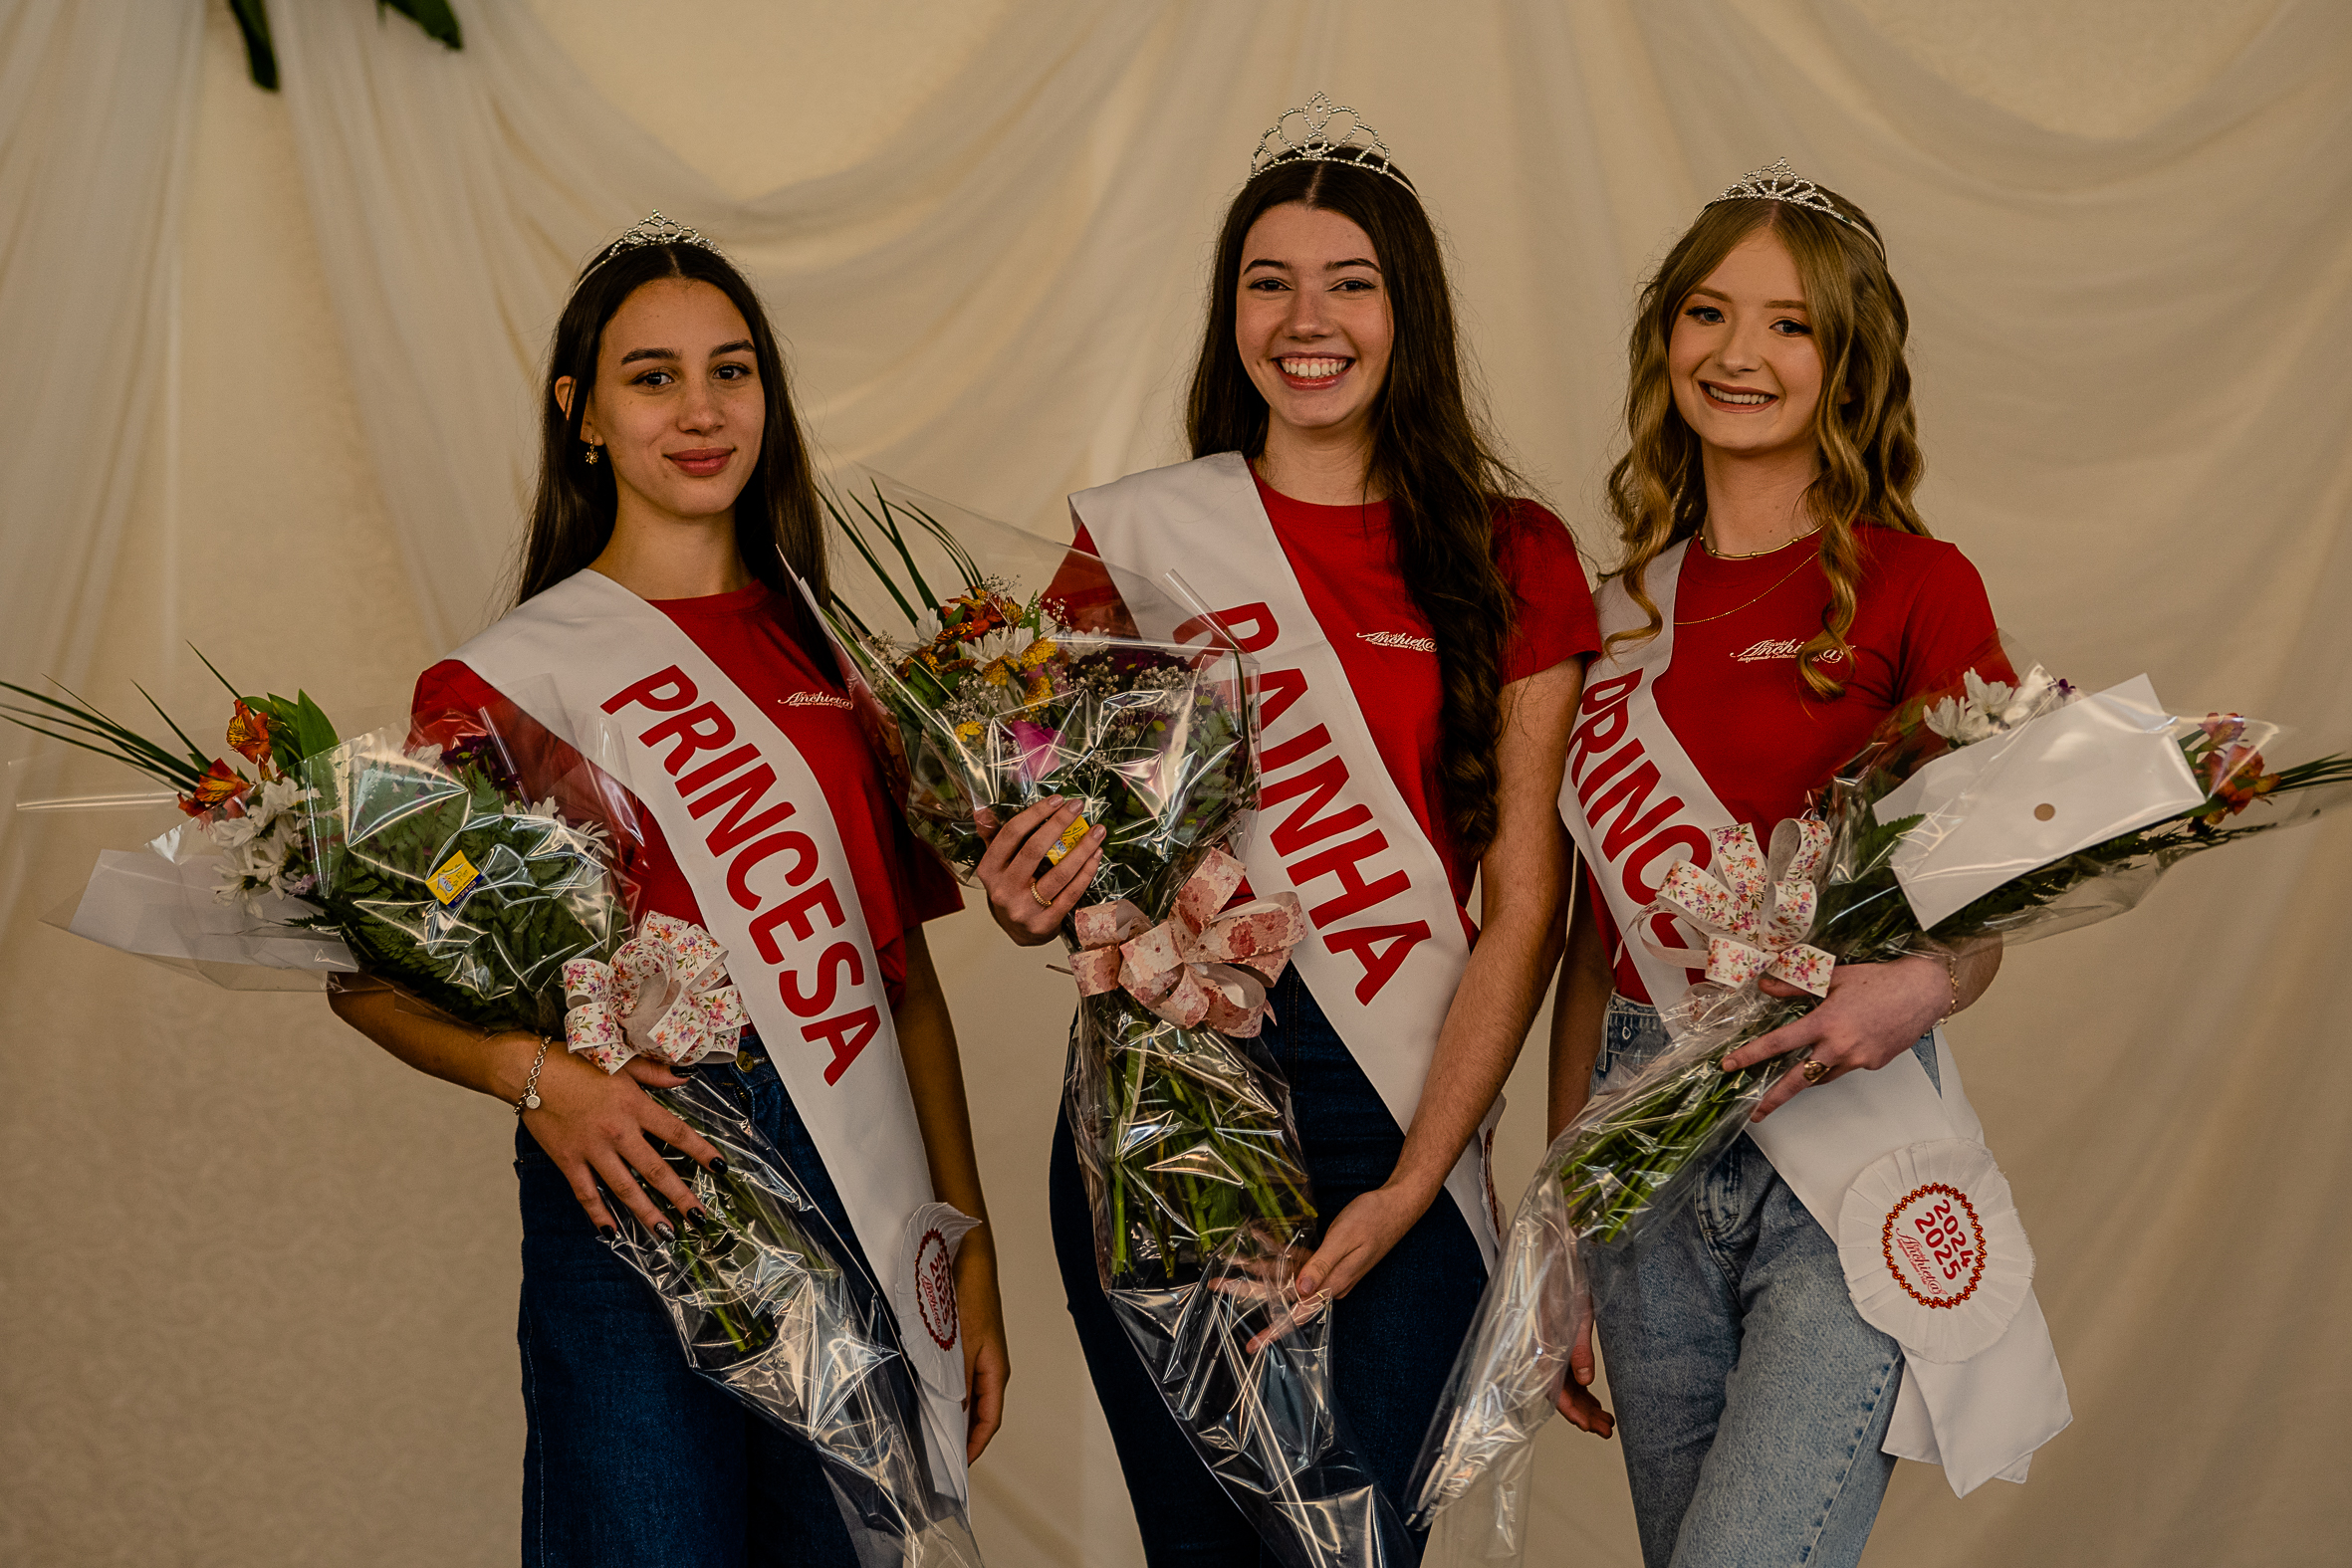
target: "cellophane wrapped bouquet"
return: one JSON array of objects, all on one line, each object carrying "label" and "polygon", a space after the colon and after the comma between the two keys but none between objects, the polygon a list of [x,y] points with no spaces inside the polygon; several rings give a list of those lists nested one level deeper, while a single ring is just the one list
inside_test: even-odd
[{"label": "cellophane wrapped bouquet", "polygon": [[[724,953],[698,928],[657,914],[631,928],[635,888],[624,867],[643,834],[634,803],[606,770],[511,713],[452,710],[345,741],[312,699],[229,694],[228,759],[208,757],[157,707],[178,746],[153,741],[76,698],[5,685],[19,699],[0,713],[26,729],[123,762],[173,790],[186,820],[135,855],[109,852],[83,895],[72,930],[208,974],[294,947],[304,968],[351,984],[391,986],[401,1007],[493,1032],[520,1029],[558,1037],[610,1072],[638,1053],[681,1066],[735,1049],[744,1016],[724,978]],[[781,1153],[719,1088],[693,1079],[650,1094],[725,1154],[727,1170],[713,1174],[667,1146],[656,1146],[712,1219],[698,1229],[672,1212],[670,1237],[647,1231],[617,1202],[615,1249],[659,1295],[690,1364],[822,1456],[866,1568],[977,1568],[963,1504],[937,1490],[928,1464],[913,1378],[878,1292]]]},{"label": "cellophane wrapped bouquet", "polygon": [[[1814,793],[1807,817],[1777,825],[1767,852],[1746,826],[1717,833],[1710,867],[1675,865],[1648,913],[1673,916],[1701,939],[1692,956],[1707,976],[1662,1014],[1675,1042],[1625,1084],[1593,1098],[1552,1143],[1520,1208],[1415,1472],[1417,1520],[1460,1507],[1446,1538],[1471,1543],[1471,1560],[1516,1561],[1526,1539],[1517,1496],[1533,1436],[1550,1414],[1579,1325],[1590,1317],[1580,1246],[1630,1244],[1677,1207],[1796,1058],[1792,1053],[1726,1073],[1725,1056],[1817,1006],[1833,965],[1937,957],[2068,931],[2134,908],[2165,870],[2190,856],[2303,820],[2352,797],[2352,756],[2337,754],[2272,772],[2264,759],[2279,727],[2229,713],[2189,720],[2163,712],[2145,678],[2091,696],[1994,643],[1951,680],[1900,705],[1854,758]],[[1760,989],[1766,973],[1812,994],[1780,999]]]},{"label": "cellophane wrapped bouquet", "polygon": [[[1256,797],[1252,663],[1234,647],[1157,644],[1133,635],[1133,605],[1159,589],[1094,560],[968,518],[952,532],[921,502],[875,489],[833,502],[835,524],[880,586],[864,613],[837,597],[830,620],[870,687],[887,749],[903,760],[909,822],[968,878],[996,825],[1051,795],[1081,803],[1055,861],[1095,824],[1107,832],[1091,886],[1064,933],[1080,995],[1068,1044],[1064,1107],[1091,1201],[1099,1280],[1128,1337],[1199,1454],[1286,1565],[1312,1568],[1401,1562],[1402,1529],[1337,1428],[1327,1370],[1328,1320],[1300,1304],[1292,1280],[1310,1251],[1316,1218],[1282,1076],[1257,1041],[1267,989],[1306,930],[1294,899],[1228,906],[1243,876],[1230,847]],[[920,563],[927,558],[960,591],[936,595]],[[966,548],[976,535],[987,542],[990,568]]]}]

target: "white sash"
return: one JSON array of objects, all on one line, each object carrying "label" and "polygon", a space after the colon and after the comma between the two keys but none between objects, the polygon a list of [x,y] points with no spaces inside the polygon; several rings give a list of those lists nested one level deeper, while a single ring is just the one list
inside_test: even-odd
[{"label": "white sash", "polygon": [[[1071,506],[1105,560],[1161,582],[1172,570],[1192,586],[1260,665],[1261,804],[1243,858],[1255,893],[1296,892],[1313,929],[1292,955],[1315,999],[1402,1128],[1411,1125],[1441,1028],[1467,964],[1470,943],[1443,861],[1386,770],[1336,652],[1301,592],[1242,456],[1226,453],[1139,474],[1070,497]],[[1500,1097],[1446,1180],[1490,1267],[1496,1254],[1499,1224],[1487,1166]],[[1179,624],[1138,624],[1146,638],[1182,643],[1211,635],[1196,618]]]},{"label": "white sash", "polygon": [[[1665,622],[1657,636],[1593,660],[1572,733],[1560,800],[1562,816],[1601,889],[1654,1005],[1669,1008],[1687,991],[1695,973],[1651,952],[1641,929],[1643,912],[1675,858],[1708,864],[1713,830],[1734,822],[1658,710],[1656,687],[1672,661],[1677,590],[1688,542],[1661,552],[1644,575]],[[1942,1465],[1957,1495],[1991,1478],[2024,1481],[2033,1452],[2072,1420],[2064,1388],[2039,1304],[2029,1293],[1996,1345],[1964,1362],[1938,1364],[1906,1350],[1906,1369],[1884,1452]],[[1954,1137],[1982,1142],[1982,1127],[1963,1089],[1954,1056],[1938,1029],[1936,1046],[1941,1092],[1912,1051],[1874,1071],[1854,1072],[1802,1092],[1748,1132],[1830,1236],[1839,1236],[1843,1199],[1858,1175],[1894,1149]],[[1639,630],[1646,622],[1621,578],[1612,577],[1595,594],[1601,632]],[[1652,918],[1649,935],[1662,946],[1684,946],[1664,919]]]},{"label": "white sash", "polygon": [[929,1231],[909,1224],[935,1198],[882,976],[847,856],[816,772],[774,716],[795,710],[750,698],[670,618],[613,580],[589,568],[533,597],[454,654],[563,741],[605,765],[608,751],[591,739],[610,735],[623,749],[606,767],[652,815],[695,896],[704,924],[726,949],[729,973],[836,1187],[849,1220],[899,1319],[900,1341],[920,1384],[935,1484],[960,1499],[966,1494],[963,1365],[953,1311],[920,1310],[921,1323],[907,1321],[907,1302],[924,1302],[917,1254]]}]

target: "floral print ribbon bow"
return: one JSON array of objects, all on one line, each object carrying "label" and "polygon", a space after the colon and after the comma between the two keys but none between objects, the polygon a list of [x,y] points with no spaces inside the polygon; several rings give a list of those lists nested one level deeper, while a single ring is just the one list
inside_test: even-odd
[{"label": "floral print ribbon bow", "polygon": [[[1677,917],[1707,939],[1706,980],[1735,988],[1767,973],[1817,996],[1826,996],[1834,959],[1829,953],[1801,942],[1814,917],[1816,892],[1812,879],[1828,855],[1832,837],[1825,823],[1809,819],[1783,819],[1774,829],[1768,863],[1750,825],[1719,828],[1713,834],[1712,874],[1687,861],[1676,862],[1645,914]],[[1683,950],[1668,950],[1645,935],[1653,953],[1670,961]]]},{"label": "floral print ribbon bow", "polygon": [[1257,1036],[1269,1011],[1266,989],[1286,969],[1291,949],[1305,938],[1308,927],[1296,894],[1287,892],[1218,913],[1245,878],[1242,862],[1222,850],[1214,850],[1181,890],[1171,919],[1154,926],[1130,900],[1120,900],[1079,908],[1072,917],[1080,950],[1071,957],[1072,972],[1082,996],[1103,995],[1123,987],[1152,1013],[1185,1027],[1202,1023],[1236,1038]]},{"label": "floral print ribbon bow", "polygon": [[568,1047],[612,1073],[637,1054],[677,1066],[689,1065],[711,1055],[732,1055],[749,1018],[736,988],[727,981],[724,949],[707,931],[691,923],[659,914],[648,916],[635,934],[618,949],[609,965],[592,959],[571,959],[562,970],[570,1008],[565,1022]]}]

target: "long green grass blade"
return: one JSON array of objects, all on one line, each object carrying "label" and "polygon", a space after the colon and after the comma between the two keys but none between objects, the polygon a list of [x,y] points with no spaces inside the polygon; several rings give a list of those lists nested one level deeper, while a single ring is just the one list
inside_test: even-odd
[{"label": "long green grass blade", "polygon": [[195,785],[195,780],[185,778],[120,751],[95,745],[46,729],[39,725],[11,717],[7,721],[27,730],[125,765],[182,792],[191,791]]},{"label": "long green grass blade", "polygon": [[194,644],[189,642],[191,649],[235,700],[242,702],[246,700],[245,695],[241,693],[229,681]]},{"label": "long green grass blade", "polygon": [[935,606],[942,601],[930,588],[905,542],[903,531],[897,523],[891,505],[883,496],[877,483],[874,487],[875,499],[879,507],[878,513],[866,507],[862,498],[852,498],[854,503],[887,538],[907,566],[916,592],[926,606]]},{"label": "long green grass blade", "polygon": [[62,702],[46,694],[0,681],[0,687],[37,701],[65,716],[61,719],[50,715],[35,715],[50,723],[61,723],[110,740],[126,752],[135,752],[174,767],[180,766],[179,761],[166,751],[137,733],[112,720],[78,697],[72,703]]},{"label": "long green grass blade", "polygon": [[848,518],[829,493],[821,493],[821,497],[828,513],[906,616],[911,625],[919,624],[920,614],[908,600],[856,526]]},{"label": "long green grass blade", "polygon": [[45,725],[57,725],[95,739],[113,749],[111,755],[118,755],[139,767],[158,766],[181,770],[187,766],[170,754],[132,737],[127,738],[101,725],[83,722],[79,719],[10,706],[0,706],[0,716],[8,716],[11,722],[27,728],[34,727],[26,721],[36,720]]},{"label": "long green grass blade", "polygon": [[977,592],[985,585],[985,578],[976,560],[951,531],[922,509],[909,503],[900,503],[899,508],[916,518],[921,525],[942,547],[949,556],[969,591]]},{"label": "long green grass blade", "polygon": [[133,682],[134,687],[186,747],[189,755],[199,770],[209,766],[209,760],[171,717],[143,687]]}]

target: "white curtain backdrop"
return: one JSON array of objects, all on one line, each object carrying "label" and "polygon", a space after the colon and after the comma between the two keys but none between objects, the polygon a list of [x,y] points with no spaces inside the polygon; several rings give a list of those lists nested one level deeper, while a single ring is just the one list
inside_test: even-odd
[{"label": "white curtain backdrop", "polygon": [[[5,571],[0,578],[0,678],[31,686],[44,676],[76,684],[87,674],[165,379],[187,134],[194,107],[202,13],[191,7],[145,19],[118,6],[94,16],[60,0],[26,0],[0,11],[0,335],[12,366],[0,382],[0,472],[8,484]],[[48,784],[19,769],[0,784],[0,802]],[[0,910],[14,899],[14,876],[0,868]]]},{"label": "white curtain backdrop", "polygon": [[[452,54],[364,0],[277,0],[283,103],[252,93],[222,17],[185,5],[0,0],[0,678],[159,679],[172,628],[281,682],[375,703],[504,607],[547,337],[579,264],[651,207],[704,230],[754,275],[790,344],[799,401],[823,450],[1048,534],[1068,491],[1171,458],[1217,215],[1274,115],[1319,89],[1373,120],[1443,225],[1498,431],[1603,564],[1613,554],[1597,514],[1634,285],[1708,194],[1778,154],[1873,212],[1912,308],[1931,525],[1981,565],[2006,628],[2080,682],[2149,674],[2177,711],[2232,707],[2296,724],[2301,754],[2352,742],[2352,15],[2334,1],[1617,0],[1453,5],[1037,2],[931,11],[960,41],[900,74],[877,43],[850,92],[794,39],[917,38],[916,0],[871,12],[459,2],[466,47]],[[0,1216],[0,1558],[21,1563],[511,1560],[520,1422],[506,1332],[515,1274],[500,1114],[388,1064],[306,998],[226,999],[35,924],[123,826],[52,822],[0,941],[0,995],[23,1000],[0,1117],[0,1183],[69,1200]],[[2332,1562],[2352,1526],[2337,1414],[2352,1395],[2339,1303],[2352,1291],[2352,1039],[2337,1003],[2352,827],[2336,821],[2184,868],[2137,914],[2012,955],[1998,989],[1954,1029],[1965,1070],[2028,1225],[2077,1419],[2015,1486],[1954,1500],[1934,1472],[1903,1465],[1868,1560],[1887,1565]],[[1134,1563],[1133,1530],[1053,1278],[1042,1189],[1066,984],[967,914],[935,936],[966,1049],[1016,1336],[1010,1426],[974,1479],[992,1562]],[[1554,1430],[1537,1454],[1534,1564],[1636,1562],[1615,1450]],[[829,163],[780,130],[801,88],[875,125]],[[1499,1177],[1530,1170],[1540,1137],[1541,1065],[1515,1078]],[[89,1218],[88,1270],[58,1260]]]}]

